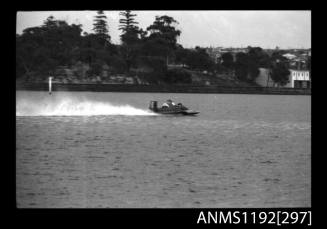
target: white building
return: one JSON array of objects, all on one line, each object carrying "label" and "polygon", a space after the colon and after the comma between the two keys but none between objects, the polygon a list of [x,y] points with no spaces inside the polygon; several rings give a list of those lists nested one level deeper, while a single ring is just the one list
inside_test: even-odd
[{"label": "white building", "polygon": [[290,70],[291,73],[289,77],[289,83],[284,86],[284,87],[295,88],[311,88],[311,85],[310,74],[308,70]]},{"label": "white building", "polygon": [[[290,68],[289,83],[281,87],[294,88],[311,88],[311,83],[310,74],[308,70],[292,70]],[[261,86],[266,87],[272,87],[276,86],[276,85],[270,76],[269,69],[263,68],[259,68],[259,74],[255,81]]]}]

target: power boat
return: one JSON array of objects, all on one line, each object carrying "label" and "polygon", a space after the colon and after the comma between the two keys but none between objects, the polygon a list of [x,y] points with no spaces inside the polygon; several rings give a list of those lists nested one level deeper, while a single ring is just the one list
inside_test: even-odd
[{"label": "power boat", "polygon": [[158,105],[157,101],[150,101],[149,109],[154,112],[156,113],[163,114],[173,114],[178,115],[176,114],[187,115],[195,115],[199,113],[199,112],[191,110],[190,110],[186,107],[180,103],[177,104],[170,107],[164,107],[166,106],[160,107],[158,107]]}]

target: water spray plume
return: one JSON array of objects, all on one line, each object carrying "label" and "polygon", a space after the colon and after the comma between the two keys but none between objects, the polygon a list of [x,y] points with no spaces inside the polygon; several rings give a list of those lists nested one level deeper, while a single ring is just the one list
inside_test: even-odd
[{"label": "water spray plume", "polygon": [[36,101],[31,98],[16,98],[16,116],[84,116],[107,115],[157,115],[149,111],[133,107],[129,105],[113,105],[108,102],[103,102],[87,100],[80,101],[80,99],[65,97],[64,98],[48,99],[46,98],[40,101]]}]

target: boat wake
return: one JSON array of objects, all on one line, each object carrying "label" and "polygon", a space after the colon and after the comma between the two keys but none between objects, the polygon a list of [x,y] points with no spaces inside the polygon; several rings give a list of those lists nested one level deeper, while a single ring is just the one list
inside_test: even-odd
[{"label": "boat wake", "polygon": [[132,116],[139,115],[143,116],[156,115],[155,113],[128,105],[114,105],[108,102],[104,102],[85,100],[82,101],[76,98],[62,97],[64,98],[58,98],[54,100],[41,100],[35,101],[30,98],[22,98],[16,99],[16,116],[85,116],[108,115],[128,115]]}]

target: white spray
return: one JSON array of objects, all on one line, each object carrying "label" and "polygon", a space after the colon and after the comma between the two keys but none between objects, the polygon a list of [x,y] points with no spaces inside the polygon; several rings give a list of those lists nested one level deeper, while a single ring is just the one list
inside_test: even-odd
[{"label": "white spray", "polygon": [[40,97],[28,96],[20,95],[16,96],[16,116],[83,116],[106,115],[147,115],[157,115],[153,113],[146,109],[142,109],[136,108],[127,104],[115,105],[109,102],[96,101],[88,99],[65,95],[66,96],[62,96],[58,94],[49,97]]}]

